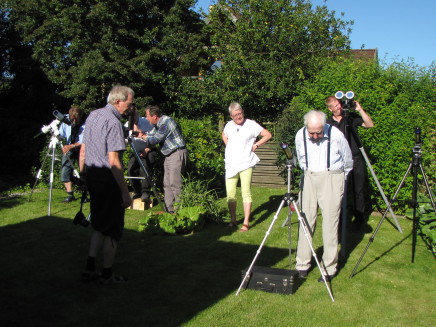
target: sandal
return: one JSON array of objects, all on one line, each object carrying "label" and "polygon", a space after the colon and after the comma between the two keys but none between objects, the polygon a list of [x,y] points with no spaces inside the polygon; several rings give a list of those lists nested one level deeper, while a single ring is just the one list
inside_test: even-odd
[{"label": "sandal", "polygon": [[249,229],[249,225],[247,224],[243,224],[240,230],[238,231],[241,232],[247,232]]},{"label": "sandal", "polygon": [[122,284],[127,282],[127,280],[125,277],[113,274],[108,278],[103,278],[101,277],[99,281],[100,285],[105,285],[118,284]]},{"label": "sandal", "polygon": [[93,281],[96,280],[101,277],[101,273],[97,271],[93,271],[85,270],[84,272],[83,270],[81,277],[82,277],[82,281],[87,282]]},{"label": "sandal", "polygon": [[232,228],[237,227],[237,222],[233,222],[231,221],[227,226],[227,227]]}]

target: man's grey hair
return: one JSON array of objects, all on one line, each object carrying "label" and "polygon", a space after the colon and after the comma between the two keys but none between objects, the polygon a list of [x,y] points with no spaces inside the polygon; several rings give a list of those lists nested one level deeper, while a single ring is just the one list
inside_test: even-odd
[{"label": "man's grey hair", "polygon": [[133,96],[135,95],[134,91],[129,87],[121,85],[115,85],[111,90],[109,94],[107,99],[107,103],[111,104],[115,104],[117,100],[121,101],[123,102],[127,100],[129,93]]},{"label": "man's grey hair", "polygon": [[326,115],[324,112],[316,110],[312,110],[310,111],[304,115],[304,126],[307,127],[310,120],[311,121],[317,122],[320,123],[323,127],[326,123],[326,119],[327,121]]},{"label": "man's grey hair", "polygon": [[236,102],[232,102],[229,106],[229,113],[231,116],[232,112],[232,111],[239,110],[243,111],[243,110],[242,106],[238,103]]}]

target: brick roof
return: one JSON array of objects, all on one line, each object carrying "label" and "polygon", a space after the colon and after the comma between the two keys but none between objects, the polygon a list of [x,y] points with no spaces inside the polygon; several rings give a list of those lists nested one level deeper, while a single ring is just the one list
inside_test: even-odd
[{"label": "brick roof", "polygon": [[378,61],[378,50],[376,49],[360,49],[358,50],[351,50],[351,57],[357,60],[369,61],[373,60]]}]

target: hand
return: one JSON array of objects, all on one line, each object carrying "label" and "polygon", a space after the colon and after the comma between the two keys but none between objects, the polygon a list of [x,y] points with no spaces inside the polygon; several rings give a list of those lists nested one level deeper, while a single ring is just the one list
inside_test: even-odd
[{"label": "hand", "polygon": [[74,148],[74,145],[70,145],[72,144],[68,145],[64,145],[62,148],[62,152],[65,154],[67,154],[70,150]]},{"label": "hand", "polygon": [[123,192],[122,195],[122,199],[123,201],[121,205],[124,208],[126,208],[130,206],[132,202],[132,200],[129,193],[127,192]]},{"label": "hand", "polygon": [[363,109],[360,104],[359,102],[355,101],[354,101],[356,105],[356,106],[355,110],[360,113],[364,110]]}]

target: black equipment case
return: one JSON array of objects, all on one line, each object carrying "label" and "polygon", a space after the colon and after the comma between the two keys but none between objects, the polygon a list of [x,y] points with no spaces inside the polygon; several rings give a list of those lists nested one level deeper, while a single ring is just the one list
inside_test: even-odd
[{"label": "black equipment case", "polygon": [[[247,281],[244,283],[244,287],[249,289],[265,291],[265,292],[285,294],[292,294],[296,291],[298,273],[296,270],[292,270],[272,268],[267,267],[253,266],[249,276],[248,277],[248,286]],[[248,267],[242,271],[242,280],[245,276],[248,269]]]}]

